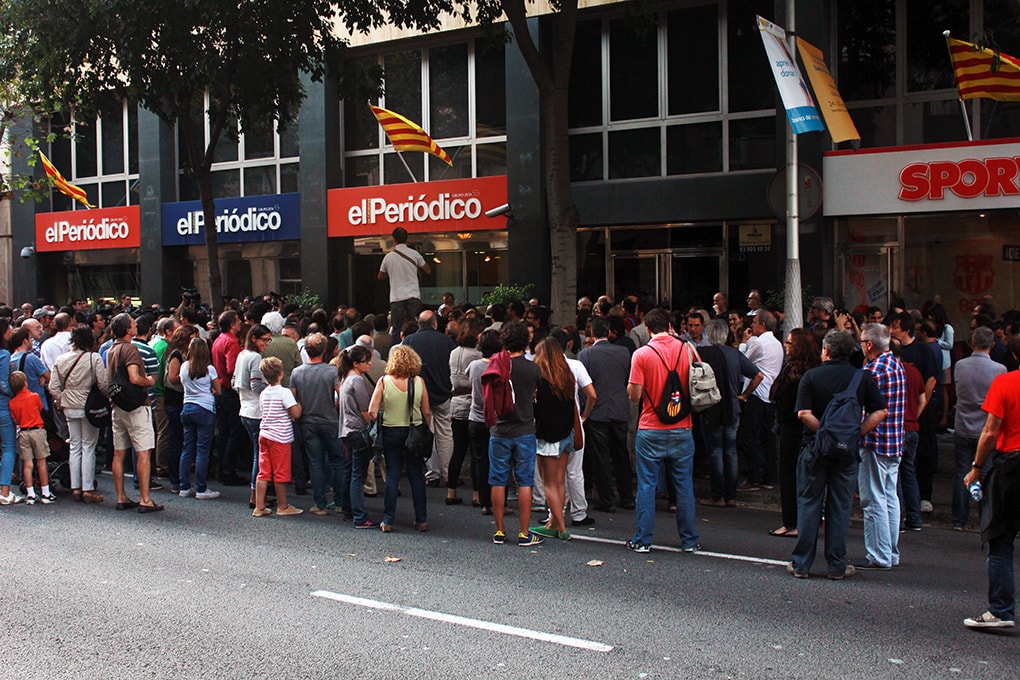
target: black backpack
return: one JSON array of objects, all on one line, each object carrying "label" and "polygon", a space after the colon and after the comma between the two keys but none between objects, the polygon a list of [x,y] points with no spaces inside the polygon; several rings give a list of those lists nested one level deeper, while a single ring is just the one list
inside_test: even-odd
[{"label": "black backpack", "polygon": [[835,394],[823,413],[818,430],[815,434],[812,450],[816,460],[823,457],[832,462],[846,462],[857,457],[857,446],[860,436],[862,408],[857,395],[858,387],[865,372],[858,368],[846,389]]},{"label": "black backpack", "polygon": [[678,356],[676,365],[671,369],[660,354],[652,346],[648,345],[660,360],[667,371],[665,382],[660,396],[658,405],[652,402],[649,395],[648,399],[661,423],[669,425],[677,424],[688,416],[690,411],[690,400],[678,371],[682,350]]}]

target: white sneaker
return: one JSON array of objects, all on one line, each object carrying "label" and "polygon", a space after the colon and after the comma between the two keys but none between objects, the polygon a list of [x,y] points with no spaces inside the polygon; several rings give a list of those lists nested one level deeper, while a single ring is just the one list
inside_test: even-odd
[{"label": "white sneaker", "polygon": [[211,499],[219,498],[221,494],[217,491],[207,489],[206,491],[202,492],[197,492],[194,494],[196,499],[206,500]]},{"label": "white sneaker", "polygon": [[933,512],[933,506],[931,502],[927,500],[922,500],[920,504],[920,509],[919,507],[920,512],[925,513],[929,513]]},{"label": "white sneaker", "polygon": [[179,497],[190,497],[196,495],[194,489],[190,487],[186,488],[182,488],[179,492]]},{"label": "white sneaker", "polygon": [[977,628],[999,628],[1014,627],[1014,621],[1000,619],[987,611],[978,616],[968,618],[964,620],[964,625],[968,627]]},{"label": "white sneaker", "polygon": [[16,495],[15,493],[11,492],[6,496],[0,495],[0,505],[12,505],[20,503],[24,501],[24,497]]}]

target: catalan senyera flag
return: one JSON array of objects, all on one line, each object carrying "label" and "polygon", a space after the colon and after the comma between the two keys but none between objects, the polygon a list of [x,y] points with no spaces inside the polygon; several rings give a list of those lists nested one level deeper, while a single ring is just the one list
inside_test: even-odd
[{"label": "catalan senyera flag", "polygon": [[394,148],[399,151],[414,151],[432,154],[452,166],[453,162],[450,157],[419,125],[396,113],[380,107],[370,105],[371,110],[389,138]]},{"label": "catalan senyera flag", "polygon": [[68,182],[46,156],[41,150],[38,153],[44,169],[48,177],[52,179],[56,188],[62,193],[80,202],[90,209],[96,207],[89,202],[85,191],[79,187]]},{"label": "catalan senyera flag", "polygon": [[986,98],[1001,101],[1020,101],[1020,59],[968,42],[952,38],[947,35],[946,37],[961,99]]}]

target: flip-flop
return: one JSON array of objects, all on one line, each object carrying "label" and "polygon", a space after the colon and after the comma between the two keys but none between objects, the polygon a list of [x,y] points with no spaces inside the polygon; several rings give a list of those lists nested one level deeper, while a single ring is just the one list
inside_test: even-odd
[{"label": "flip-flop", "polygon": [[138,506],[138,512],[142,514],[157,512],[164,510],[164,506],[159,504],[155,504],[151,506],[141,505]]},{"label": "flip-flop", "polygon": [[127,510],[137,507],[139,504],[134,501],[130,500],[125,502],[118,502],[116,505],[116,510],[120,511]]},{"label": "flip-flop", "polygon": [[770,536],[779,537],[784,537],[788,535],[791,531],[785,527],[780,527],[779,529],[775,529],[768,532]]}]

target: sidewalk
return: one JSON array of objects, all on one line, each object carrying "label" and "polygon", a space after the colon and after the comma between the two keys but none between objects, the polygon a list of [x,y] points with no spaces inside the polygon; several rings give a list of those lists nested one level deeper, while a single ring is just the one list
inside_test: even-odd
[{"label": "sidewalk", "polygon": [[[955,455],[952,433],[938,434],[939,450],[939,465],[933,481],[933,497],[931,501],[934,507],[933,512],[922,514],[924,527],[952,528],[952,490],[955,474]],[[738,507],[772,510],[778,513],[781,509],[779,486],[773,489],[750,492],[737,492]],[[709,478],[697,477],[694,481],[695,495],[698,500],[711,497]],[[977,503],[970,502],[970,519],[966,531],[979,531],[979,520]],[[857,519],[861,518],[861,512],[856,494],[852,516]]]}]

